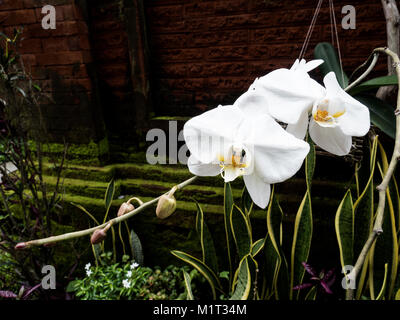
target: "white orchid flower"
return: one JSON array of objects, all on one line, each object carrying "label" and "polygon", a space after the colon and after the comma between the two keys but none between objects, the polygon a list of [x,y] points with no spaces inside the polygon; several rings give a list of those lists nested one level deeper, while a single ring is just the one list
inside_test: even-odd
[{"label": "white orchid flower", "polygon": [[232,181],[239,176],[243,176],[246,187],[254,203],[264,209],[269,202],[270,192],[270,184],[281,182],[293,176],[300,168],[309,150],[309,145],[305,142],[296,138],[287,132],[267,114],[262,114],[256,118],[248,118],[235,106],[220,106],[193,118],[186,123],[183,131],[186,144],[191,153],[188,163],[189,170],[194,174],[200,176],[215,176],[221,174],[226,183]]},{"label": "white orchid flower", "polygon": [[[323,80],[325,88],[309,77],[307,73],[310,68],[319,65],[315,60],[308,63],[296,61],[290,70],[286,69],[278,69],[261,78],[253,84],[249,91],[238,99],[235,104],[249,116],[256,117],[266,112],[279,121],[287,123],[287,131],[300,139],[304,139],[308,126],[311,139],[321,148],[333,154],[341,156],[349,153],[352,145],[352,136],[364,136],[370,128],[370,120],[368,108],[346,93],[340,86],[333,72],[328,73]],[[309,113],[313,113],[310,121]]]},{"label": "white orchid flower", "polygon": [[[314,69],[324,62],[323,60],[313,60],[306,63],[304,59],[299,62],[298,58],[290,69],[281,68],[273,71],[255,81],[250,87],[247,93],[241,96],[235,103],[248,117],[257,117],[262,113],[267,113],[279,121],[289,124],[287,131],[294,134],[290,125],[298,123],[300,120],[306,118],[316,97],[322,97],[325,89],[309,76],[308,72]],[[306,133],[307,128],[301,128],[301,132],[297,132],[296,136],[303,140]],[[257,97],[250,97],[255,94]]]}]

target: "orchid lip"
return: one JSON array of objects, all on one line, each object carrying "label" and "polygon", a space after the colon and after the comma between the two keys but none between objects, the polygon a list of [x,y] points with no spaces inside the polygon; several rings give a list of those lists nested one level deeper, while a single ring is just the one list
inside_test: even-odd
[{"label": "orchid lip", "polygon": [[341,117],[344,113],[345,115],[346,110],[338,111],[334,113],[330,113],[329,110],[329,101],[328,99],[324,99],[317,104],[315,106],[316,111],[313,112],[313,119],[320,125],[324,127],[334,127],[338,125],[337,119]]},{"label": "orchid lip", "polygon": [[221,175],[225,180],[226,176],[227,171],[230,176],[236,176],[234,177],[250,174],[251,162],[251,156],[248,150],[244,147],[240,145],[241,146],[232,146],[227,154],[228,155],[218,155],[219,166],[221,167]]}]

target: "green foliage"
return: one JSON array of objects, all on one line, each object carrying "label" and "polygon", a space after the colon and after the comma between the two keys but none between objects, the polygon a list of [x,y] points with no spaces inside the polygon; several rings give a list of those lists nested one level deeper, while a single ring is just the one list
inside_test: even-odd
[{"label": "green foliage", "polygon": [[321,59],[325,62],[319,67],[324,76],[325,75],[332,71],[334,72],[338,81],[342,88],[347,87],[349,81],[347,76],[342,69],[339,61],[337,53],[334,47],[330,43],[324,42],[320,42],[322,43],[318,43],[314,50],[314,57],[317,59]]},{"label": "green foliage", "polygon": [[[185,288],[183,284],[183,272],[190,278],[187,272],[187,267],[180,268],[172,265],[163,270],[158,267],[151,268],[140,266],[133,266],[134,260],[129,261],[129,257],[124,255],[122,263],[112,263],[112,252],[101,254],[101,259],[102,263],[98,266],[92,267],[87,267],[85,277],[70,282],[67,288],[67,292],[73,293],[79,300],[162,300],[183,299],[186,297]],[[192,281],[191,287],[193,291],[196,288],[196,284]]]},{"label": "green foliage", "polygon": [[[216,272],[217,258],[211,234],[207,228],[203,212],[200,205],[196,201],[197,209],[196,223],[195,227],[200,239],[200,243],[202,250],[202,256],[201,260],[186,253],[175,250],[171,253],[197,270],[206,280],[210,285],[213,300],[217,298],[217,291],[222,292],[221,299],[275,299],[292,297],[292,290],[293,284],[301,283],[304,273],[302,262],[307,261],[311,245],[312,229],[312,221],[310,191],[311,182],[315,166],[315,153],[314,144],[310,142],[310,152],[306,161],[307,192],[301,204],[296,219],[291,258],[290,273],[282,245],[282,223],[283,213],[276,196],[273,188],[270,197],[270,201],[267,211],[267,221],[266,225],[268,232],[265,237],[254,242],[250,216],[254,205],[245,189],[240,200],[241,208],[234,203],[230,183],[225,183],[224,214],[226,241],[225,246],[230,270],[219,274]],[[230,279],[226,285],[222,279]],[[264,273],[260,275],[260,269],[263,269]],[[186,281],[186,286],[191,285]],[[289,277],[291,282],[289,287]]]}]

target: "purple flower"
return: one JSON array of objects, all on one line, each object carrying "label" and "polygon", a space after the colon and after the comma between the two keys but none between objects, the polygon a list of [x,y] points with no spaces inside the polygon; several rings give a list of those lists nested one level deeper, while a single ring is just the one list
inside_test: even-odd
[{"label": "purple flower", "polygon": [[320,289],[325,293],[329,294],[333,294],[331,287],[333,284],[335,280],[336,276],[334,272],[334,269],[332,269],[326,273],[325,274],[324,268],[318,275],[317,273],[312,266],[306,263],[307,262],[302,262],[302,264],[306,271],[311,277],[310,278],[310,282],[305,283],[298,285],[293,288],[293,290],[299,290],[307,288],[316,286]]}]

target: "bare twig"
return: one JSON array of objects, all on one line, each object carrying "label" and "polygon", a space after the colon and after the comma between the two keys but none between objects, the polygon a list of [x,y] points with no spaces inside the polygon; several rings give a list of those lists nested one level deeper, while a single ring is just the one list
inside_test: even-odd
[{"label": "bare twig", "polygon": [[[398,8],[395,0],[381,0],[382,6],[386,21],[387,43],[387,47],[392,51],[398,55],[400,55],[400,30],[399,26],[400,20],[400,16]],[[379,99],[385,100],[389,98],[395,94],[395,86],[384,86],[379,89],[376,95]],[[388,56],[387,59],[388,71],[388,75],[392,75],[395,74],[395,67],[392,62],[391,56]]]},{"label": "bare twig", "polygon": [[[376,186],[379,193],[379,199],[374,226],[358,258],[354,267],[347,277],[355,283],[358,275],[363,265],[371,247],[379,235],[383,232],[382,227],[386,196],[386,190],[393,174],[400,156],[400,91],[399,89],[397,100],[397,106],[394,113],[396,117],[396,131],[395,144],[391,160],[380,185]],[[384,53],[391,57],[393,60],[397,77],[400,82],[400,62],[398,55],[394,52],[387,48],[376,48],[373,53]],[[354,289],[348,289],[346,293],[346,300],[354,300]],[[399,88],[400,89],[400,84],[399,82]]]},{"label": "bare twig", "polygon": [[[33,240],[27,242],[23,242],[16,245],[16,249],[23,249],[28,248],[33,246],[37,246],[68,240],[85,236],[90,235],[96,230],[105,228],[108,225],[114,225],[126,220],[132,217],[154,204],[159,200],[161,196],[160,196],[143,204],[137,208],[119,217],[114,218],[107,221],[101,225],[91,228],[83,230],[50,237],[41,239]],[[175,186],[178,189],[182,189],[196,180],[197,176],[195,176]],[[168,191],[166,194],[170,193]]]}]

